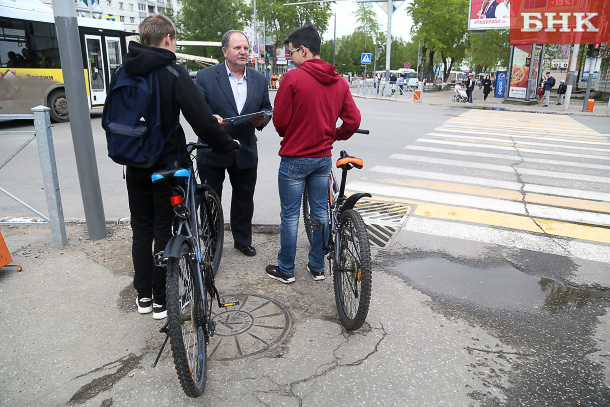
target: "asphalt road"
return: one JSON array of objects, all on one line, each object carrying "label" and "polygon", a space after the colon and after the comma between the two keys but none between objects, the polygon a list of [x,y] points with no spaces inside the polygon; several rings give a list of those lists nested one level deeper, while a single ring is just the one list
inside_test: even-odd
[{"label": "asphalt road", "polygon": [[[607,176],[610,165],[610,119],[494,111],[420,105],[358,98],[357,103],[363,114],[362,127],[372,132],[335,144],[335,159],[341,149],[364,159],[365,168],[349,172],[348,191],[371,191],[374,199],[360,208],[370,228],[393,230],[389,241],[375,249],[376,287],[369,340],[389,347],[368,365],[366,353],[357,365],[368,366],[373,379],[371,391],[388,405],[439,405],[451,402],[447,394],[457,387],[455,405],[546,405],[550,406],[603,405],[610,404],[610,347],[607,341],[609,331],[610,277],[607,266],[610,256],[610,183]],[[259,167],[254,224],[279,224],[279,210],[276,183],[279,141],[271,125],[259,134]],[[44,210],[36,148],[32,144],[0,171],[0,185]],[[106,218],[123,219],[128,213],[122,170],[105,156],[105,140],[97,117],[92,119]],[[69,126],[57,123],[53,129],[65,218],[83,219]],[[315,392],[326,373],[305,384],[287,364],[281,371],[292,375],[291,393],[303,385],[308,406],[342,398],[333,388]],[[337,333],[323,322],[305,319],[298,325],[293,345],[312,343],[307,331],[326,333],[325,340],[332,341]],[[0,196],[0,213],[4,216],[27,216],[4,196]],[[236,377],[241,384],[256,367],[273,371],[268,359],[250,364]],[[3,136],[3,146],[18,147],[17,137]],[[22,128],[25,123],[0,124],[1,130]],[[274,398],[258,400],[283,405],[282,392]],[[463,387],[467,376],[476,378],[474,388]],[[395,379],[382,379],[390,368],[395,369]],[[223,374],[236,378],[229,366],[222,367]],[[415,367],[409,370],[400,358],[404,356]],[[443,362],[434,356],[444,346]],[[372,210],[373,203],[381,204],[384,211]],[[261,241],[271,260],[274,252]],[[399,390],[383,383],[404,384]],[[0,161],[11,152],[3,147]],[[221,393],[221,385],[215,381],[212,388]],[[230,194],[225,193],[225,214]],[[352,405],[367,405],[347,398]],[[299,355],[290,354],[293,364]]]}]

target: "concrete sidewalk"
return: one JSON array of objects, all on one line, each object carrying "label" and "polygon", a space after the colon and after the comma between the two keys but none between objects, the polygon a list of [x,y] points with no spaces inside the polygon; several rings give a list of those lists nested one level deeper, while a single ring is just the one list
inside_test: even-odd
[{"label": "concrete sidewalk", "polygon": [[[277,228],[257,227],[253,242],[259,254],[251,259],[234,250],[230,233],[225,233],[225,248],[216,283],[221,293],[239,297],[245,308],[234,315],[208,346],[211,357],[205,394],[196,401],[185,396],[178,381],[169,344],[155,369],[151,367],[165,336],[157,332],[164,323],[136,312],[130,252],[131,231],[127,226],[110,225],[108,239],[88,241],[84,224],[68,224],[69,243],[63,250],[52,247],[49,228],[29,226],[2,226],[2,232],[15,263],[23,265],[23,272],[5,268],[0,271],[0,296],[2,303],[0,341],[0,404],[4,406],[53,406],[74,405],[97,406],[321,406],[406,406],[473,405],[488,397],[500,397],[506,378],[493,372],[508,371],[515,351],[469,322],[443,316],[430,308],[429,297],[409,287],[403,280],[390,272],[392,262],[374,252],[373,296],[367,321],[361,329],[350,334],[343,330],[337,319],[332,278],[316,283],[306,271],[308,245],[305,235],[299,235],[296,282],[287,286],[265,276],[263,267],[274,262],[279,245]],[[269,307],[266,323],[247,322],[262,307]],[[254,327],[265,331],[271,338],[253,332]]]},{"label": "concrete sidewalk", "polygon": [[413,92],[407,91],[396,97],[378,97],[370,95],[361,95],[357,92],[357,88],[352,86],[351,90],[354,97],[360,97],[373,99],[394,100],[398,102],[418,104],[434,106],[441,106],[463,108],[490,109],[500,109],[508,111],[575,115],[608,117],[608,100],[601,102],[597,100],[593,111],[582,112],[583,100],[573,99],[571,100],[568,111],[565,111],[563,105],[556,105],[557,101],[556,89],[551,92],[550,104],[548,107],[538,106],[536,101],[527,102],[515,100],[505,100],[502,98],[495,98],[492,91],[485,102],[483,99],[483,91],[475,87],[472,104],[452,101],[454,93],[454,89],[449,89],[440,91],[432,90],[423,92],[421,101],[415,100]]}]

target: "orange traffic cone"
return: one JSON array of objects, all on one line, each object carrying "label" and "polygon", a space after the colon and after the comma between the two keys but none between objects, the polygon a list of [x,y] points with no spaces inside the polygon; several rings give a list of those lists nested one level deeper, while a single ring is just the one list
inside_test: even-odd
[{"label": "orange traffic cone", "polygon": [[18,271],[22,271],[22,267],[18,265],[9,265],[12,261],[12,257],[11,257],[8,249],[2,235],[0,230],[0,269],[6,266],[7,267],[18,267]]}]

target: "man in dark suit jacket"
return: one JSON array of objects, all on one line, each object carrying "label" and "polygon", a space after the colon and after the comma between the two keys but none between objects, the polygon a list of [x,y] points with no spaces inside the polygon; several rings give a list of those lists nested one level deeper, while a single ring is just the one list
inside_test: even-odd
[{"label": "man in dark suit jacket", "polygon": [[267,81],[264,75],[246,66],[249,58],[249,43],[242,31],[231,30],[223,35],[222,46],[225,62],[199,71],[196,77],[196,85],[217,119],[225,128],[228,134],[241,143],[241,150],[228,155],[223,155],[212,153],[202,153],[197,156],[199,174],[202,182],[206,182],[221,196],[226,171],[229,175],[232,188],[232,194],[230,220],[235,247],[244,254],[250,256],[256,255],[256,251],[252,244],[252,220],[254,208],[253,198],[257,175],[258,160],[255,129],[262,130],[270,120],[268,116],[257,116],[244,123],[234,125],[222,120],[225,118],[272,109],[269,98]]}]

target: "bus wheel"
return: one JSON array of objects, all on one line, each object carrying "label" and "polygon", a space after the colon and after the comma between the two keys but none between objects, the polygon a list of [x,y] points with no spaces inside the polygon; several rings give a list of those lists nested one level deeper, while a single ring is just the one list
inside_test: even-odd
[{"label": "bus wheel", "polygon": [[64,90],[56,90],[49,95],[48,102],[48,106],[51,110],[50,111],[51,120],[54,122],[65,122],[69,121],[68,107],[66,95]]}]

